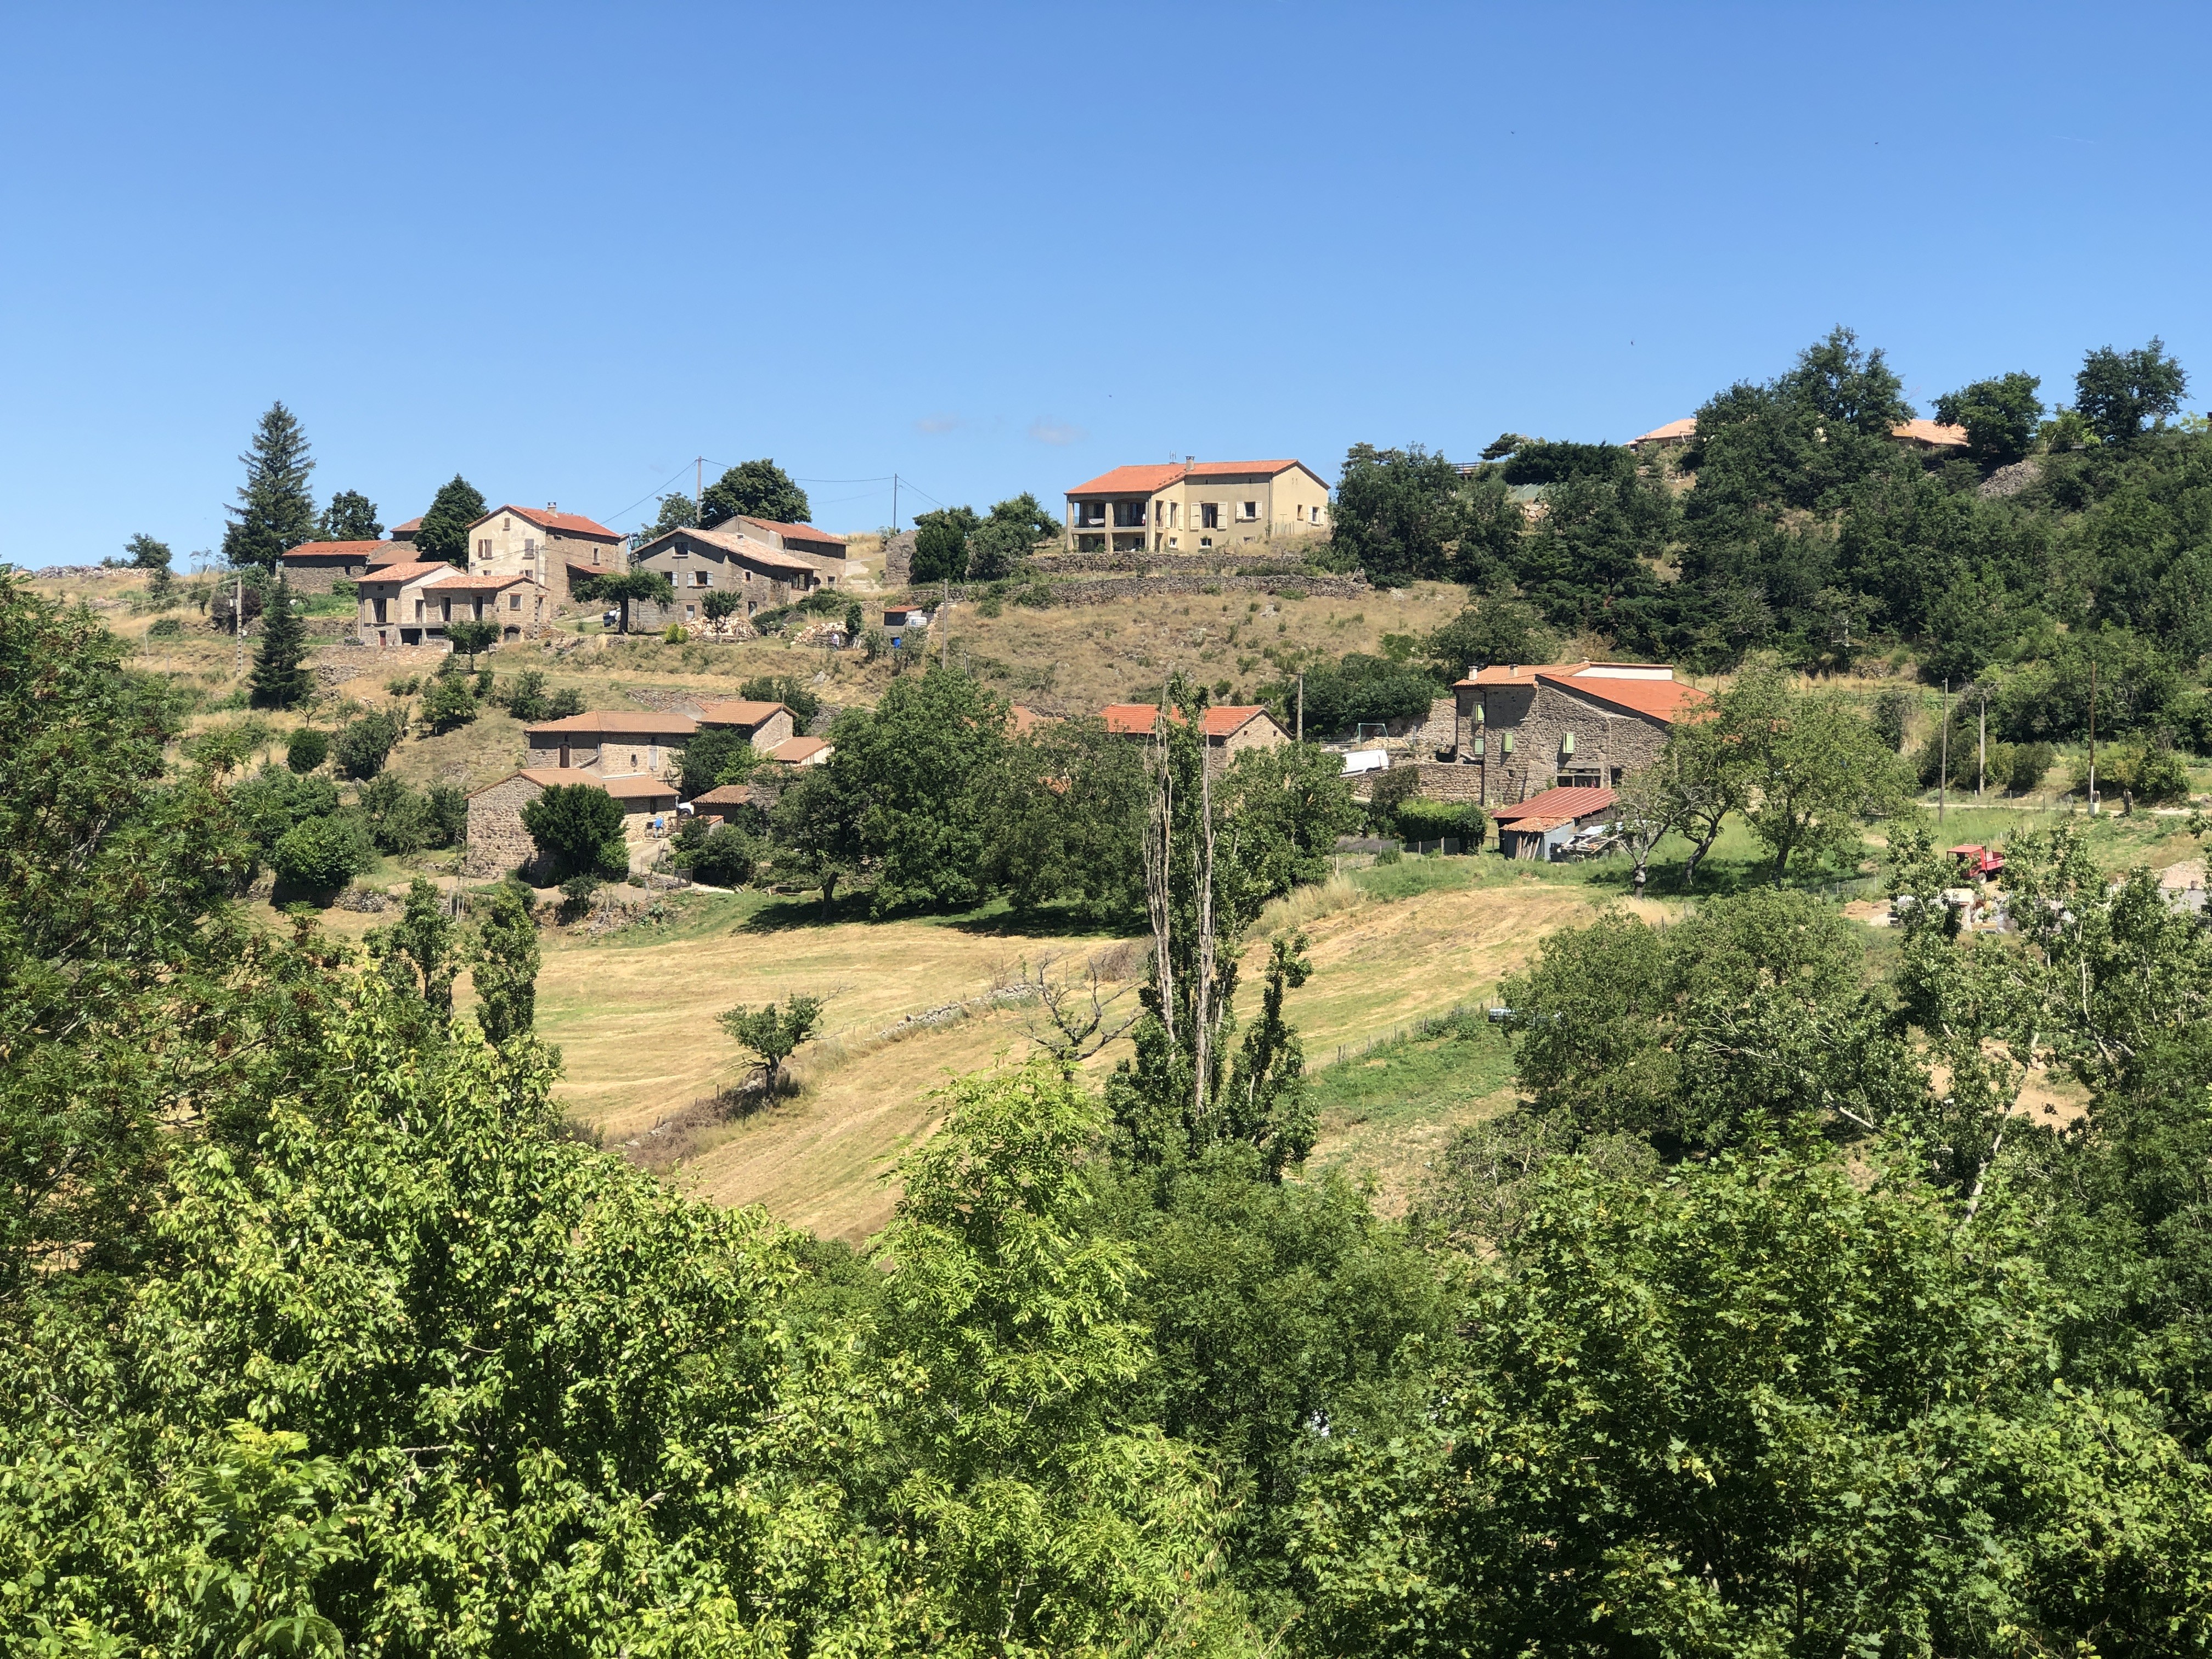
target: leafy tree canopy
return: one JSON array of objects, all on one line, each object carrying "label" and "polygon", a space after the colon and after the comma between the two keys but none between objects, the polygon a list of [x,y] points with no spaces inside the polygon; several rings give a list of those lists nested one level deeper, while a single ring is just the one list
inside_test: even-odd
[{"label": "leafy tree canopy", "polygon": [[739,515],[781,523],[804,524],[809,520],[811,509],[807,495],[772,459],[763,459],[743,463],[729,469],[705,489],[697,522],[709,528]]},{"label": "leafy tree canopy", "polygon": [[319,521],[319,539],[329,541],[374,540],[382,538],[384,528],[377,516],[377,507],[364,495],[356,491],[341,491],[335,493],[323,512]]},{"label": "leafy tree canopy", "polygon": [[2179,362],[2166,351],[2161,340],[2154,337],[2146,346],[2123,353],[2109,346],[2088,352],[2075,379],[2075,407],[2101,440],[2108,443],[2125,443],[2151,427],[2161,426],[2178,412],[2187,387],[2187,375]]}]

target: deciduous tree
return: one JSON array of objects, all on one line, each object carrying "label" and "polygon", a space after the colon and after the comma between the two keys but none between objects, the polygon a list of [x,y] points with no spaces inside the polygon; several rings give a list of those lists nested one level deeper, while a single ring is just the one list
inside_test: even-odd
[{"label": "deciduous tree", "polygon": [[704,490],[698,522],[710,528],[739,515],[780,523],[805,523],[811,511],[805,492],[770,459],[748,461],[730,468]]},{"label": "deciduous tree", "polygon": [[379,520],[377,507],[363,495],[354,491],[340,491],[334,494],[318,521],[322,541],[363,541],[381,538],[384,528]]}]

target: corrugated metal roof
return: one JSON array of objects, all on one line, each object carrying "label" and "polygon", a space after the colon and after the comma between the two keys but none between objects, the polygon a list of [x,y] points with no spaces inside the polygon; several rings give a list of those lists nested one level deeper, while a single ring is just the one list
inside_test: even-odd
[{"label": "corrugated metal roof", "polygon": [[1519,829],[1530,827],[1525,820],[1553,817],[1561,822],[1575,821],[1615,805],[1619,793],[1611,788],[1578,786],[1548,789],[1518,805],[1492,808],[1492,817],[1501,825]]}]

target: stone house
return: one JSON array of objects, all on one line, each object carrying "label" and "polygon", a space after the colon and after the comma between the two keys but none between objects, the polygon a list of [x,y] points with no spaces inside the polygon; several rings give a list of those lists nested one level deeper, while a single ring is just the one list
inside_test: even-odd
[{"label": "stone house", "polygon": [[534,878],[545,876],[534,844],[520,817],[524,807],[553,787],[586,783],[605,789],[623,808],[623,833],[633,871],[650,864],[658,847],[675,829],[677,795],[672,782],[644,775],[612,776],[573,769],[529,767],[477,791],[469,797],[467,841],[463,872],[481,877],[511,870],[527,870]]},{"label": "stone house", "polygon": [[543,510],[506,505],[485,515],[469,526],[468,569],[471,574],[526,574],[546,589],[556,612],[576,603],[571,586],[578,577],[611,574],[624,569],[624,536],[580,515],[562,513],[550,503]]},{"label": "stone house", "polygon": [[1320,533],[1329,522],[1328,486],[1313,469],[1295,459],[1202,463],[1188,457],[1183,464],[1123,465],[1066,491],[1066,547],[1075,553],[1199,551],[1278,536]]},{"label": "stone house", "polygon": [[696,723],[701,729],[732,729],[745,737],[753,748],[769,751],[797,734],[793,711],[780,702],[735,699],[708,703],[700,710]]},{"label": "stone house", "polygon": [[767,750],[768,759],[781,765],[797,768],[825,765],[835,753],[834,747],[820,738],[800,736],[787,738]]},{"label": "stone house", "polygon": [[815,563],[796,554],[783,552],[730,531],[680,528],[657,538],[639,548],[629,568],[666,574],[675,592],[672,604],[665,606],[648,601],[633,603],[633,627],[657,628],[680,622],[689,629],[706,623],[705,597],[715,590],[735,593],[742,600],[738,614],[749,617],[762,611],[784,608],[827,582]]},{"label": "stone house", "polygon": [[392,543],[410,545],[414,543],[422,524],[422,517],[417,516],[392,528],[387,533],[389,538]]},{"label": "stone house", "polygon": [[848,559],[847,539],[811,526],[767,520],[740,515],[715,525],[714,530],[757,543],[768,549],[805,560],[816,568],[827,586],[836,586],[840,578],[859,572],[861,567]]},{"label": "stone house", "polygon": [[440,561],[377,565],[357,578],[356,638],[364,645],[380,647],[445,642],[448,624],[461,621],[493,621],[501,627],[502,640],[515,641],[541,633],[549,617],[545,592],[524,575],[478,576]]},{"label": "stone house", "polygon": [[288,585],[295,593],[329,594],[337,579],[359,579],[374,567],[412,562],[415,556],[410,546],[390,540],[308,542],[287,550],[280,557],[279,568]]},{"label": "stone house", "polygon": [[684,715],[659,711],[591,711],[565,718],[533,722],[526,728],[526,769],[556,769],[593,778],[635,775],[673,779],[680,771],[683,747],[697,729],[697,722]]},{"label": "stone house", "polygon": [[1625,777],[1655,763],[1676,721],[1696,717],[1709,701],[1705,692],[1676,679],[1670,665],[1584,662],[1567,665],[1494,666],[1480,670],[1455,684],[1453,726],[1448,742],[1433,725],[1424,731],[1425,752],[1433,751],[1437,761],[1422,765],[1423,792],[1439,799],[1470,800],[1485,806],[1515,805],[1551,787],[1619,787]]},{"label": "stone house", "polygon": [[[1204,710],[1198,726],[1206,745],[1208,767],[1216,770],[1230,763],[1236,754],[1248,749],[1277,747],[1291,740],[1263,706],[1218,705]],[[1162,712],[1158,705],[1147,703],[1109,704],[1100,714],[1109,734],[1146,741],[1156,734]],[[1180,723],[1183,716],[1171,710],[1170,717]]]}]

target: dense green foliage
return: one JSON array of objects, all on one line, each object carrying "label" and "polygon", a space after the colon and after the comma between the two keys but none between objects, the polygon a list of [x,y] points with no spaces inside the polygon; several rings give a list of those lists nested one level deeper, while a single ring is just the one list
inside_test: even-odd
[{"label": "dense green foliage", "polygon": [[708,528],[740,515],[780,523],[804,524],[811,510],[805,493],[772,459],[763,459],[742,463],[726,471],[720,477],[704,489],[696,521]]},{"label": "dense green foliage", "polygon": [[318,521],[319,538],[326,541],[364,541],[381,538],[384,531],[376,505],[358,491],[343,490],[334,493]]},{"label": "dense green foliage", "polygon": [[597,784],[552,785],[523,806],[520,817],[523,827],[557,875],[599,872],[618,876],[627,872],[629,860],[623,844],[624,816],[621,804]]},{"label": "dense green foliage", "polygon": [[413,544],[425,561],[445,561],[464,569],[467,567],[469,555],[468,533],[470,527],[485,516],[488,507],[482,494],[459,474],[438,489],[417,530]]}]

